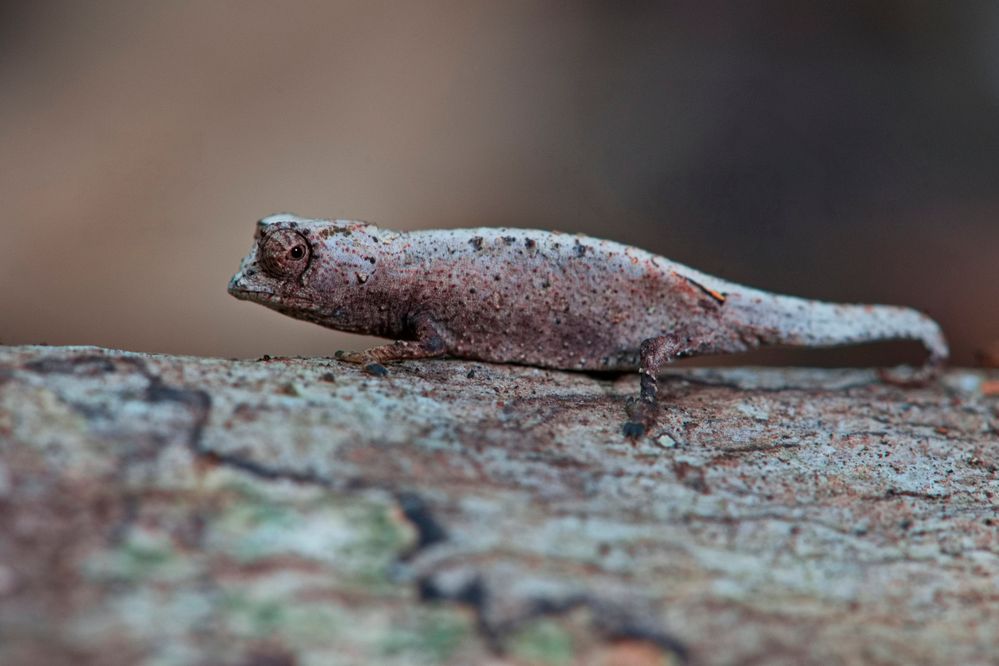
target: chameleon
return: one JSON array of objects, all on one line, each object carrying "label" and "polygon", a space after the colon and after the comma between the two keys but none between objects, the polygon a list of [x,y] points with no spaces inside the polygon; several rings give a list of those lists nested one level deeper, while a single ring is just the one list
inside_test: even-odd
[{"label": "chameleon", "polygon": [[640,438],[656,420],[659,375],[670,362],[686,357],[743,352],[771,345],[825,347],[893,339],[916,339],[928,350],[922,373],[931,378],[948,358],[948,347],[938,323],[915,309],[896,306],[833,303],[775,294],[726,281],[635,247],[578,234],[510,228],[397,231],[354,220],[318,220],[282,213],[258,221],[253,246],[227,287],[231,295],[336,330],[390,338],[395,341],[358,352],[336,352],[336,359],[362,365],[370,374],[387,375],[384,363],[445,356],[573,371],[637,371],[640,375],[640,395],[629,402],[623,435]]}]

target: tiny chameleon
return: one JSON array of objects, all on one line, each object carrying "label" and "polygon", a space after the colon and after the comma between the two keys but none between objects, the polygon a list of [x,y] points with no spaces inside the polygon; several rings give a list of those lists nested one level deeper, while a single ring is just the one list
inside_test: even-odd
[{"label": "tiny chameleon", "polygon": [[391,338],[397,341],[360,352],[336,352],[337,359],[362,365],[371,374],[388,374],[382,363],[444,356],[579,371],[639,371],[641,395],[629,403],[624,436],[640,437],[654,424],[657,407],[657,377],[669,362],[691,356],[742,352],[770,345],[823,347],[892,339],[919,340],[929,353],[921,375],[932,378],[948,357],[948,346],[937,323],[915,309],[883,305],[837,304],[774,294],[725,281],[635,247],[576,234],[509,228],[395,231],[358,221],[305,219],[288,213],[266,217],[258,223],[253,246],[227,287],[232,296],[264,305],[284,314],[337,330]]}]

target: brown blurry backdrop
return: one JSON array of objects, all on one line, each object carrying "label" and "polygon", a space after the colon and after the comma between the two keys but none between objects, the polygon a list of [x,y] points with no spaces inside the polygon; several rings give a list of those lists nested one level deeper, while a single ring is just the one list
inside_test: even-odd
[{"label": "brown blurry backdrop", "polygon": [[129,1],[0,3],[0,341],[6,343],[95,344],[134,350],[228,356],[271,354],[322,355],[371,342],[295,321],[227,296],[226,283],[250,244],[255,220],[274,211],[364,219],[397,228],[503,225],[578,231],[633,243],[726,278],[760,287],[823,299],[910,304],[941,320],[962,364],[999,335],[999,3],[867,2],[860,3],[428,2]]}]

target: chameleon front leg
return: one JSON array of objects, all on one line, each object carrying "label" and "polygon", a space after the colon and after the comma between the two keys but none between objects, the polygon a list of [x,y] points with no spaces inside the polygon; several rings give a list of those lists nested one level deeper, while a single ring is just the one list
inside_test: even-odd
[{"label": "chameleon front leg", "polygon": [[688,337],[682,337],[676,334],[669,334],[646,339],[640,345],[640,365],[639,369],[641,386],[640,396],[629,408],[629,420],[623,425],[623,434],[629,438],[640,438],[654,423],[658,407],[658,387],[657,376],[668,364],[678,359],[706,352],[710,346],[707,342],[697,342]]},{"label": "chameleon front leg", "polygon": [[429,318],[421,317],[416,320],[415,325],[416,341],[399,340],[358,352],[337,351],[334,356],[339,360],[362,365],[367,373],[383,377],[389,373],[382,364],[386,362],[423,359],[442,356],[446,351],[446,346],[442,337],[434,324]]}]

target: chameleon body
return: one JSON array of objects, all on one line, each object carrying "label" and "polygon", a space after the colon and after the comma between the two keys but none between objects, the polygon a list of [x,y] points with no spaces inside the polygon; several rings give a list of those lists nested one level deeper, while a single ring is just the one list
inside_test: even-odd
[{"label": "chameleon body", "polygon": [[915,310],[897,306],[836,304],[774,294],[731,283],[634,247],[580,235],[535,230],[492,228],[399,232],[356,221],[307,219],[280,213],[259,221],[254,244],[229,284],[230,294],[333,329],[396,339],[391,344],[337,356],[383,375],[383,362],[443,356],[571,370],[639,370],[643,392],[624,431],[630,435],[639,435],[654,417],[657,373],[670,361],[687,356],[741,352],[769,345],[823,347],[890,339],[916,339],[928,350],[927,369],[941,366],[949,351],[938,324]]}]

